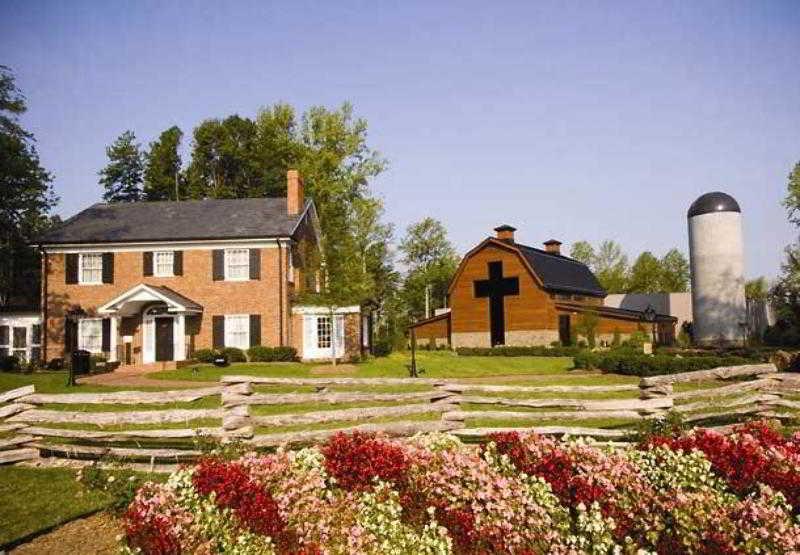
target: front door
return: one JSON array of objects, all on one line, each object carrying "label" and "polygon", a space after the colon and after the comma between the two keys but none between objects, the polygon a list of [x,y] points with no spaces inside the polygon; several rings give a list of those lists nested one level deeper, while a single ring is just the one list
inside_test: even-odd
[{"label": "front door", "polygon": [[155,361],[170,361],[174,359],[173,328],[173,317],[158,317],[154,319],[155,321]]},{"label": "front door", "polygon": [[559,340],[563,346],[567,346],[571,345],[571,334],[570,315],[559,315]]}]

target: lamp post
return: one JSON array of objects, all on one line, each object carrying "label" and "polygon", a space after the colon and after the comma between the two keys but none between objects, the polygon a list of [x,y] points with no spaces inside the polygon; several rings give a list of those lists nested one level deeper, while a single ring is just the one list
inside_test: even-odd
[{"label": "lamp post", "polygon": [[655,310],[652,305],[648,305],[646,309],[643,312],[643,319],[651,324],[651,331],[653,344],[655,345],[656,343],[655,320],[656,321],[657,314]]}]

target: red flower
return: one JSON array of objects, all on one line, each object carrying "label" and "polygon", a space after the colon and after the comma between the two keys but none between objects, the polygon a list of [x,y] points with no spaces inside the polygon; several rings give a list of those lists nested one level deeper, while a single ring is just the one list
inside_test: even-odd
[{"label": "red flower", "polygon": [[170,519],[164,514],[150,514],[138,499],[132,503],[122,517],[126,537],[129,546],[140,549],[145,555],[178,555],[182,551],[179,540],[172,531]]},{"label": "red flower", "polygon": [[203,459],[197,466],[192,478],[195,489],[202,495],[215,494],[215,503],[221,508],[231,509],[243,527],[255,533],[266,535],[279,542],[284,528],[284,524],[279,514],[277,505],[271,495],[249,477],[246,471],[240,464],[213,459]]},{"label": "red flower", "polygon": [[340,432],[331,437],[322,448],[327,472],[334,477],[343,489],[354,491],[370,488],[376,478],[402,488],[405,484],[410,463],[403,451],[399,446],[378,439],[373,435],[356,432],[349,435]]}]

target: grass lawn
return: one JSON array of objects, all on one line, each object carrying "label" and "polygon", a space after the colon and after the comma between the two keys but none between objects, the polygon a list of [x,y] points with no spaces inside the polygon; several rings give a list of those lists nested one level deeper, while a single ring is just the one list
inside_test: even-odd
[{"label": "grass lawn", "polygon": [[49,469],[40,469],[20,467],[0,467],[0,548],[6,544],[106,507],[110,500],[104,493],[89,490],[75,480],[75,470],[55,468]]},{"label": "grass lawn", "polygon": [[[444,351],[432,352],[422,351],[417,354],[417,367],[425,371],[420,376],[428,378],[476,378],[521,375],[561,375],[574,366],[570,357],[459,357],[455,353]],[[242,363],[223,368],[206,365],[197,366],[149,374],[150,377],[174,380],[217,381],[221,375],[240,374],[275,377],[316,377],[310,371],[321,364],[285,363],[264,363],[254,364]],[[345,375],[349,377],[408,377],[407,365],[411,363],[409,353],[394,353],[387,357],[374,358],[356,365],[357,372]]]},{"label": "grass lawn", "polygon": [[0,391],[6,391],[27,385],[34,384],[37,393],[87,393],[121,391],[134,389],[143,391],[172,389],[176,388],[144,387],[124,387],[83,384],[72,386],[67,386],[67,372],[62,371],[52,372],[47,371],[28,374],[4,372],[0,372]]}]

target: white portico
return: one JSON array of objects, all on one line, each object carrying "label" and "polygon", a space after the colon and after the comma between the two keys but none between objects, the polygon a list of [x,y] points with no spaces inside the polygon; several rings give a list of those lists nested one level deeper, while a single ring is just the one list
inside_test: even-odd
[{"label": "white portico", "polygon": [[121,318],[141,316],[142,350],[142,363],[166,361],[181,361],[186,359],[186,317],[202,313],[202,306],[166,287],[143,284],[139,284],[100,307],[97,311],[99,315],[110,317],[110,343],[109,348],[110,360],[117,360],[119,342],[127,343],[132,342],[132,336],[119,336]]}]

